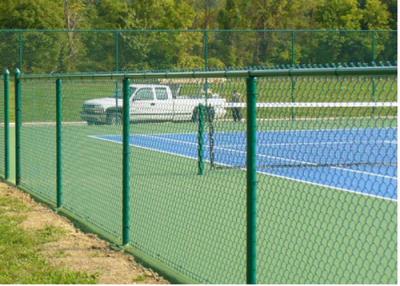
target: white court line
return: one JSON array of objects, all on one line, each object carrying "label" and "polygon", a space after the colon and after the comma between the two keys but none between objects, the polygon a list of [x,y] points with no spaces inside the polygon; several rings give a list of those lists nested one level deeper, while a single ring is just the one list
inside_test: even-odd
[{"label": "white court line", "polygon": [[[397,144],[397,141],[381,140],[377,140],[379,141],[334,141],[328,142],[330,141],[324,142],[310,142],[282,143],[275,143],[257,144],[257,146],[288,146],[309,145],[335,145],[362,144]],[[225,144],[221,145],[217,145],[219,146],[226,147],[245,146],[248,144]]]},{"label": "white court line", "polygon": [[[355,131],[376,130],[385,130],[390,129],[397,130],[397,127],[389,127],[375,128],[371,128],[367,127],[369,128],[340,128],[334,129],[336,128],[328,129],[303,129],[281,130],[258,130],[257,133],[292,133],[313,132],[322,132],[329,131],[327,132],[348,131]],[[229,131],[223,131],[219,132],[218,130],[217,134],[234,134],[239,132]],[[195,134],[193,133],[171,133],[176,135]],[[239,133],[242,133],[245,135],[245,130]],[[160,134],[154,134],[157,135],[166,135],[162,133]]]},{"label": "white court line", "polygon": [[[397,107],[397,102],[261,102],[256,104],[257,107],[278,108],[285,108],[308,107],[324,107],[328,108],[353,107],[372,107],[370,108],[379,107]],[[244,103],[227,103],[222,106],[225,107],[235,107],[246,108],[248,104]]]},{"label": "white court line", "polygon": [[[397,177],[390,176],[386,175],[383,175],[365,171],[357,170],[341,167],[332,166],[328,166],[328,168],[330,168],[345,171],[347,172],[363,174],[371,176],[380,177],[387,179],[393,180],[397,180]],[[318,166],[318,163],[311,162],[293,159],[286,158],[277,156],[267,155],[261,154],[257,154],[257,157],[271,158],[274,159],[281,160],[289,162],[294,162],[312,166]],[[193,145],[197,146],[197,143],[168,138],[158,136],[150,135],[139,135],[137,136],[144,137],[160,139],[171,142],[182,144]],[[220,147],[219,146],[215,146],[216,149],[224,150],[226,151],[239,153],[244,154],[247,152],[238,150]]]},{"label": "white court line", "polygon": [[[257,173],[288,180],[316,186],[328,188],[333,190],[347,192],[355,194],[374,198],[391,201],[393,202],[397,202],[397,199],[389,198],[377,195],[365,193],[360,192],[343,188],[340,188],[328,185],[312,182],[285,176],[275,174],[267,172],[257,171]],[[166,154],[186,158],[194,160],[197,160],[197,157],[193,157],[181,154],[148,147],[144,147],[139,145],[133,144],[129,144],[140,149],[154,151],[159,153]],[[89,135],[88,137],[98,140],[114,143],[122,145],[122,141],[115,141],[117,140],[103,138],[96,135]],[[222,163],[217,163],[224,166],[231,167],[231,165]],[[245,171],[245,168],[240,168],[240,170]],[[209,159],[204,161],[209,162]],[[114,136],[120,136],[118,135],[111,135]]]},{"label": "white court line", "polygon": [[[333,129],[335,128],[329,129],[304,129],[282,130],[258,130],[257,133],[282,133],[313,132],[322,132],[326,131],[330,132],[343,131],[348,131],[369,130],[385,130],[390,129],[397,130],[397,127],[383,127],[381,128],[341,128]],[[197,133],[189,132],[185,133],[160,133],[152,134],[152,136],[179,135],[192,135],[197,136]],[[243,134],[245,137],[246,131],[244,130],[239,132],[231,131],[218,131],[217,134]],[[133,133],[130,135],[141,136],[146,136],[146,134],[137,134]],[[208,131],[204,133],[208,134]]]}]

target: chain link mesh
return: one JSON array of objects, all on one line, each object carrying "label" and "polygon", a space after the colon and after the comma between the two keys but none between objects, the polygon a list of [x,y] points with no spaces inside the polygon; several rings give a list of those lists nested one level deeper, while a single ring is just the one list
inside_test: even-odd
[{"label": "chain link mesh", "polygon": [[56,114],[55,105],[55,88],[54,81],[45,79],[41,80],[28,80],[22,80],[22,114],[21,141],[20,151],[21,157],[21,187],[32,192],[36,195],[54,204],[56,200],[55,190],[56,186],[56,163],[55,159],[56,153],[56,147],[55,118]]},{"label": "chain link mesh", "polygon": [[121,241],[121,199],[122,177],[121,163],[122,157],[122,144],[113,144],[104,140],[104,135],[109,135],[121,136],[121,125],[110,125],[115,119],[116,112],[108,112],[98,101],[105,98],[107,106],[114,107],[117,99],[121,107],[121,87],[118,82],[108,79],[81,79],[77,80],[63,80],[63,155],[64,207],[84,220],[95,225],[118,241]]},{"label": "chain link mesh", "polygon": [[[246,180],[248,144],[255,144],[257,180],[257,283],[396,283],[397,133],[397,88],[395,75],[350,75],[260,76],[257,80],[257,114],[248,114],[248,89],[245,78],[169,78],[145,79],[131,78],[129,89],[130,105],[130,209],[130,244],[155,260],[197,282],[210,283],[246,283],[246,228],[248,224],[246,199],[248,190]],[[122,102],[122,81],[93,76],[84,78],[63,79],[62,163],[64,208],[120,243],[123,237]],[[55,131],[55,79],[24,79],[21,140],[22,175],[21,186],[51,203],[56,200]],[[247,142],[248,118],[256,115],[257,142]]]},{"label": "chain link mesh", "polygon": [[16,66],[25,72],[33,73],[74,72],[96,72],[149,70],[193,69],[204,68],[211,69],[257,67],[277,67],[282,65],[327,64],[336,63],[360,65],[364,63],[375,64],[397,61],[397,31],[305,30],[154,30],[83,30],[79,31],[47,30],[40,31],[30,30],[13,31],[9,30],[0,30],[0,66],[6,66],[13,70]]},{"label": "chain link mesh", "polygon": [[0,177],[5,178],[5,146],[4,125],[4,79],[4,75],[0,77],[0,94],[3,96],[0,96]]},{"label": "chain link mesh", "polygon": [[[396,206],[397,174],[396,102],[397,86],[395,77],[346,76],[342,77],[280,78],[259,80],[259,102],[284,102],[291,101],[311,103],[314,107],[301,107],[275,108],[259,107],[257,115],[258,121],[258,172],[259,210],[258,241],[259,265],[258,278],[260,283],[355,283],[396,283]],[[388,106],[376,104],[386,102]],[[358,107],[362,102],[366,107]]]}]

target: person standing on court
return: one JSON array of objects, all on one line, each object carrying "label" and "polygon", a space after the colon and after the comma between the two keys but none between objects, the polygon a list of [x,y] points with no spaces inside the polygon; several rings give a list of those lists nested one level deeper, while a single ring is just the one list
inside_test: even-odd
[{"label": "person standing on court", "polygon": [[[235,104],[232,109],[233,120],[236,122],[237,121],[239,121],[239,123],[242,119],[241,109],[239,106],[235,106]],[[235,103],[240,103],[241,101],[241,97],[240,93],[236,90],[234,90],[232,96],[232,102]]]}]

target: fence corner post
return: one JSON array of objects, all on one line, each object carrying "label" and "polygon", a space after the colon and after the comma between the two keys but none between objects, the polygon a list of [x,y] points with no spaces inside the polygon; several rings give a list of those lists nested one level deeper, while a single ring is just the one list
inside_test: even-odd
[{"label": "fence corner post", "polygon": [[57,179],[56,177],[57,199],[56,204],[57,208],[61,208],[63,204],[63,190],[62,173],[63,175],[62,168],[62,80],[57,78],[56,83],[56,173]]},{"label": "fence corner post", "polygon": [[9,134],[9,103],[10,97],[9,74],[10,74],[8,69],[5,69],[4,72],[3,76],[4,84],[4,165],[5,171],[4,178],[7,182],[9,180],[10,172],[9,166],[10,158],[10,150],[9,145],[10,141]]},{"label": "fence corner post", "polygon": [[122,244],[127,245],[130,241],[130,226],[131,212],[130,205],[131,201],[130,180],[130,148],[129,144],[130,136],[130,97],[129,86],[130,82],[128,78],[123,78],[123,110],[122,114],[123,118],[123,156],[122,160],[123,166],[122,165],[123,174],[122,207]]},{"label": "fence corner post", "polygon": [[255,76],[249,76],[246,83],[247,91],[247,98],[246,96],[247,104],[247,196],[246,200],[247,228],[247,237],[246,242],[247,246],[246,255],[246,284],[257,284],[256,252],[257,254],[256,236],[257,232],[256,228],[257,224],[256,222],[257,216],[257,183],[256,170],[257,126],[257,112],[256,108],[257,96],[257,84]]},{"label": "fence corner post", "polygon": [[16,186],[20,185],[21,176],[20,159],[20,136],[22,121],[21,115],[22,111],[21,109],[22,107],[22,92],[21,81],[20,76],[21,78],[21,73],[19,69],[16,69],[15,76],[15,182]]}]

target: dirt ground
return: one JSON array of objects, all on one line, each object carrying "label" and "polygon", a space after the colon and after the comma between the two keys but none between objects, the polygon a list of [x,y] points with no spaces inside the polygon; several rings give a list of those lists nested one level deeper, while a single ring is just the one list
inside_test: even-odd
[{"label": "dirt ground", "polygon": [[29,211],[23,211],[26,218],[21,224],[24,229],[31,230],[39,230],[47,227],[52,226],[62,229],[64,233],[57,241],[44,244],[40,251],[43,256],[47,259],[49,263],[57,267],[64,267],[71,270],[85,272],[89,274],[95,274],[98,279],[98,283],[105,284],[168,284],[166,280],[150,269],[146,268],[135,261],[133,256],[126,254],[121,251],[113,250],[107,242],[98,238],[96,235],[85,233],[74,227],[72,223],[65,218],[58,215],[46,206],[36,202],[27,194],[12,187],[0,182],[0,196],[10,196],[20,200],[29,207]]}]

